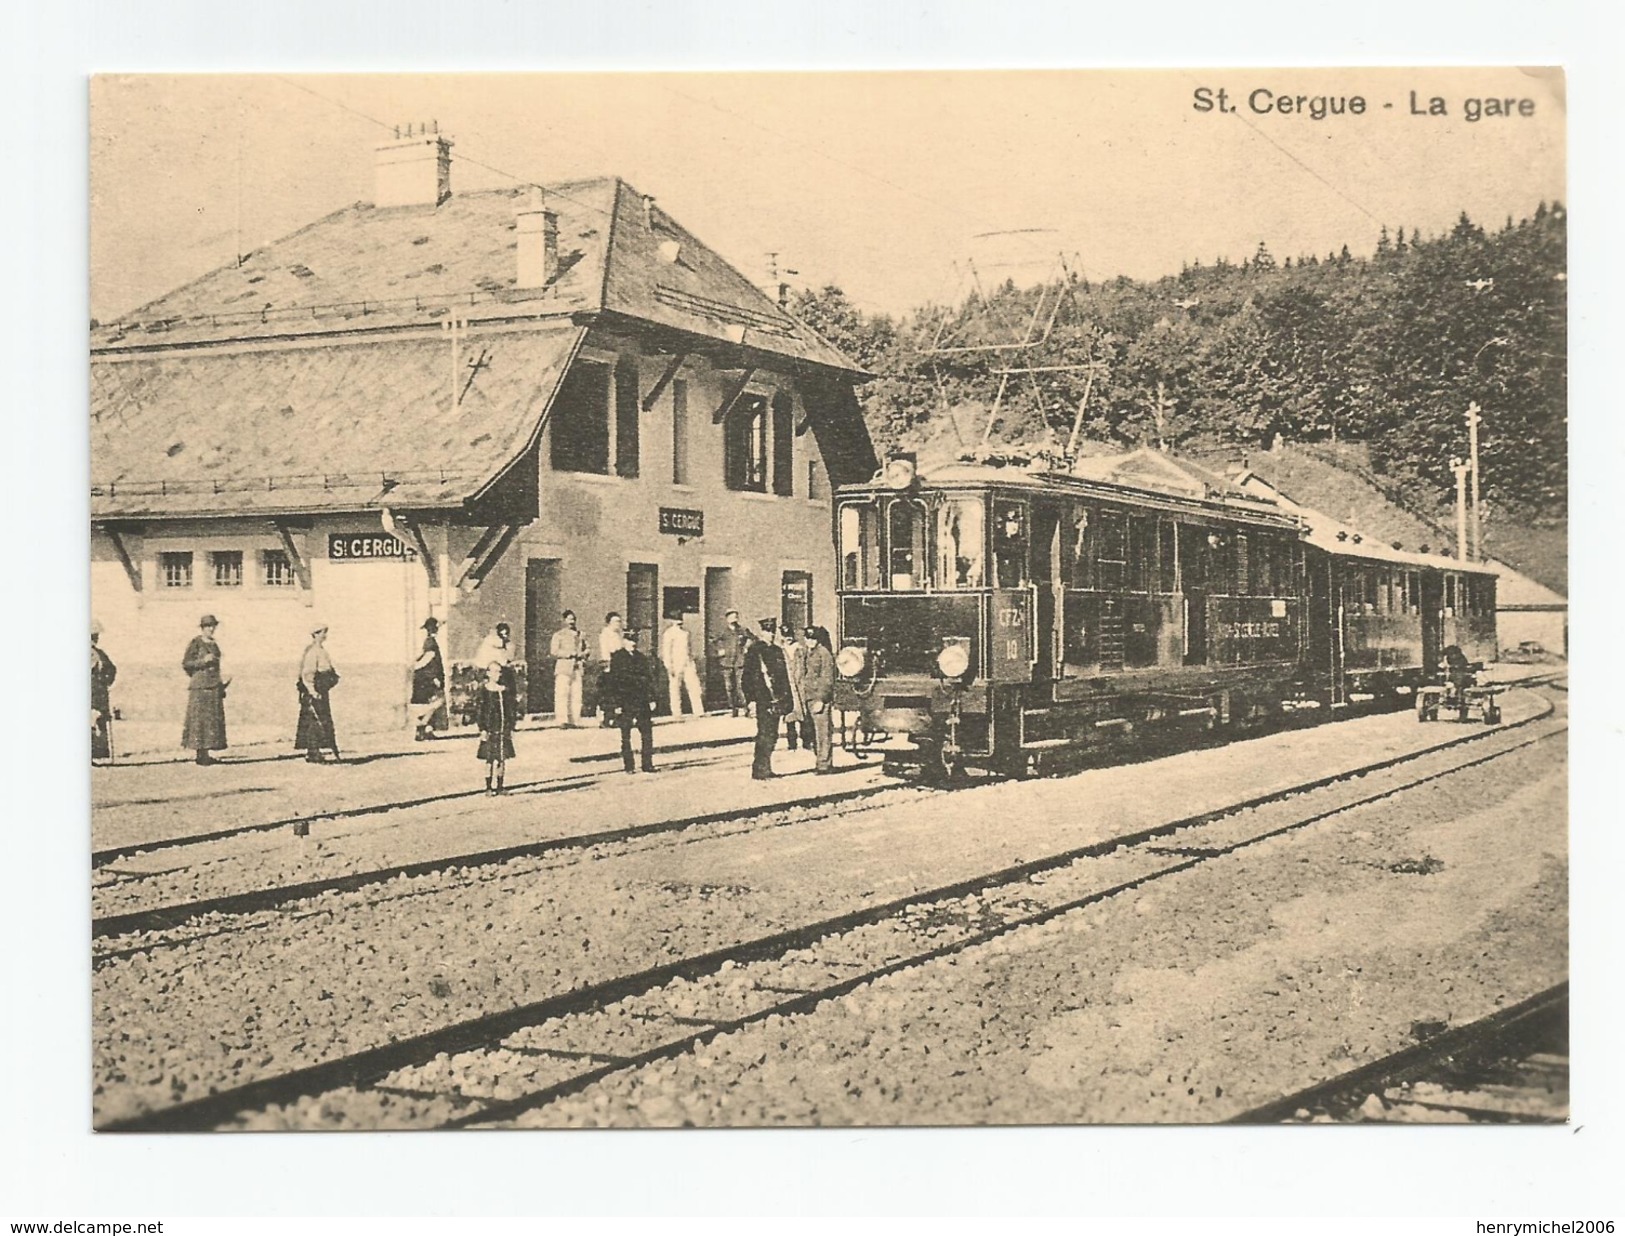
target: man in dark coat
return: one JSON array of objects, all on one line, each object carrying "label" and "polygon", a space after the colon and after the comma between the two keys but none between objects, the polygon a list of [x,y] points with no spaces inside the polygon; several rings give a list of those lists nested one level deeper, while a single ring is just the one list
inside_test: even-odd
[{"label": "man in dark coat", "polygon": [[111,735],[112,710],[110,700],[110,688],[116,677],[117,669],[111,658],[99,647],[100,623],[93,622],[90,635],[91,649],[91,754],[93,760],[112,760],[113,754]]},{"label": "man in dark coat", "polygon": [[771,754],[776,744],[780,717],[788,714],[792,707],[792,693],[784,651],[775,642],[777,619],[769,617],[759,622],[764,638],[751,642],[746,652],[740,678],[744,697],[756,706],[756,733],[751,777],[761,780],[772,779]]},{"label": "man in dark coat", "polygon": [[651,659],[637,649],[638,630],[627,626],[621,633],[622,647],[610,655],[604,682],[606,715],[612,715],[621,732],[621,749],[624,771],[630,774],[636,771],[631,743],[631,730],[636,727],[640,735],[642,772],[655,772],[652,760],[652,713],[660,694]]},{"label": "man in dark coat", "polygon": [[723,676],[725,691],[732,715],[736,717],[748,706],[741,688],[741,677],[747,652],[753,641],[751,633],[740,625],[738,611],[730,610],[725,615],[726,625],[722,633],[715,642],[718,664]]},{"label": "man in dark coat", "polygon": [[188,704],[183,728],[182,747],[196,752],[196,762],[201,765],[215,763],[212,753],[227,747],[224,707],[224,695],[230,680],[221,674],[221,650],[214,637],[219,622],[214,616],[205,614],[200,621],[200,634],[190,641],[183,658],[182,667],[189,677]]}]

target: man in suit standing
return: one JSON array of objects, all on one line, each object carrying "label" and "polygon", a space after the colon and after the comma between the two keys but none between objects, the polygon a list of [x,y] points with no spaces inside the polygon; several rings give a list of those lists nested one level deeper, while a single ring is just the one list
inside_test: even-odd
[{"label": "man in suit standing", "polygon": [[640,732],[641,770],[646,773],[655,771],[652,761],[652,726],[653,708],[659,694],[656,684],[651,660],[637,648],[638,630],[629,627],[620,632],[624,644],[610,656],[604,690],[606,716],[612,713],[621,732],[621,748],[624,770],[628,774],[636,772],[631,744],[631,732],[634,727]]},{"label": "man in suit standing", "polygon": [[791,710],[791,688],[784,651],[776,643],[777,620],[770,617],[760,621],[763,639],[752,641],[745,653],[740,678],[744,697],[756,706],[756,727],[752,771],[753,780],[772,779],[771,755],[777,740],[779,719]]}]

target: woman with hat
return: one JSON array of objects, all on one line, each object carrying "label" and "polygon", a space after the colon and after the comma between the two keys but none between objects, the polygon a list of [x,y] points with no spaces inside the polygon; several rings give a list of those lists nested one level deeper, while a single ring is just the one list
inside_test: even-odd
[{"label": "woman with hat", "polygon": [[441,710],[444,700],[444,663],[436,636],[439,624],[436,618],[429,616],[422,625],[425,636],[422,651],[414,664],[410,705],[416,728],[415,739],[421,741],[433,738],[435,716],[445,717]]},{"label": "woman with hat", "polygon": [[308,762],[319,763],[324,761],[324,750],[332,750],[335,762],[339,757],[331,711],[329,694],[340,678],[324,645],[328,629],[324,623],[312,628],[311,640],[302,657],[297,685],[300,712],[296,732],[295,749],[305,751]]},{"label": "woman with hat", "polygon": [[182,747],[195,751],[197,764],[206,765],[216,762],[211,752],[225,749],[227,745],[224,703],[225,692],[230,680],[221,674],[221,650],[214,637],[219,622],[211,613],[200,618],[200,633],[191,640],[183,657],[182,667],[189,677],[187,710],[183,727]]}]

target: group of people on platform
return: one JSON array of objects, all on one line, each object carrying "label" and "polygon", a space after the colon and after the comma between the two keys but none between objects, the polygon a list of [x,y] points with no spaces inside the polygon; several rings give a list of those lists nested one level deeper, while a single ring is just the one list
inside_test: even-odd
[{"label": "group of people on platform", "polygon": [[[593,673],[593,702],[604,726],[620,728],[624,772],[653,772],[653,719],[663,699],[673,716],[704,713],[703,691],[683,616],[671,614],[658,642],[658,664],[638,648],[640,633],[615,612],[607,614],[594,657],[572,611],[566,610],[548,648],[554,663],[554,717],[563,728],[580,728],[590,662]],[[737,611],[730,610],[714,647],[731,716],[754,715],[757,723],[751,775],[758,780],[774,777],[770,759],[783,721],[789,750],[802,746],[815,754],[817,773],[832,772],[834,659],[828,631],[808,624],[799,632],[771,617],[759,621],[760,635],[741,625]],[[514,756],[513,733],[521,716],[511,625],[500,621],[483,640],[472,662],[484,672],[469,709],[480,736],[478,758],[486,764],[486,793],[503,793],[506,761]],[[216,617],[204,615],[181,660],[189,684],[181,744],[204,766],[227,746],[224,701],[231,679],[223,673]],[[341,678],[325,645],[329,627],[317,623],[303,652],[295,684],[298,712],[294,746],[313,764],[340,760],[330,696]],[[424,642],[413,667],[409,709],[419,741],[448,726],[448,675],[438,639],[439,621],[431,616],[423,624]],[[91,625],[91,725],[93,761],[113,759],[111,688],[118,669],[99,644],[100,624]],[[640,740],[636,757],[631,739],[635,730]]]}]

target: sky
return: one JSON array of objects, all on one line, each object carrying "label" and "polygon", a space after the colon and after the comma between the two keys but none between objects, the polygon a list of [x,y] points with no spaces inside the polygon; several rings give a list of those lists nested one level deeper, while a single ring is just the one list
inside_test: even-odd
[{"label": "sky", "polygon": [[[1059,258],[1092,279],[1176,273],[1186,261],[1247,258],[1263,240],[1278,258],[1341,249],[1369,253],[1383,224],[1438,234],[1463,212],[1490,226],[1565,196],[1563,77],[1550,69],[1360,70],[670,73],[391,75],[100,76],[91,80],[91,316],[113,319],[232,259],[238,237],[246,252],[373,193],[373,149],[395,126],[433,121],[453,140],[453,190],[620,174],[753,279],[764,282],[769,251],[798,285],[838,284],[865,311],[894,313],[961,295],[977,281],[1037,281],[1055,272]],[[1342,114],[1282,113],[1279,98],[1345,100]],[[1469,100],[1512,100],[1507,114],[1468,119]],[[1414,115],[1439,97],[1446,115]]]}]

